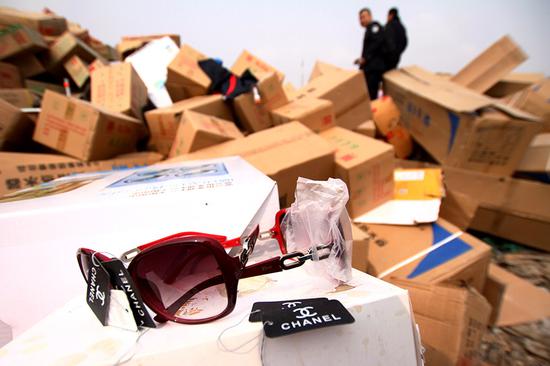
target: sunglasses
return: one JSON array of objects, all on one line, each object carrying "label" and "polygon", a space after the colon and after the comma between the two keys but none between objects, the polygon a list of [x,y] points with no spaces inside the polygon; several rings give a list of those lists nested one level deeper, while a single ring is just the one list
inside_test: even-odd
[{"label": "sunglasses", "polygon": [[[313,259],[315,250],[315,260],[328,258],[333,243],[321,245],[305,253],[299,252],[288,253],[281,226],[286,211],[282,209],[277,213],[274,227],[260,234],[258,225],[247,237],[228,240],[223,236],[192,232],[179,233],[140,246],[124,253],[120,259],[124,262],[129,262],[128,271],[145,304],[158,315],[154,319],[159,322],[172,321],[185,324],[196,324],[208,322],[221,318],[232,312],[236,305],[238,280],[291,269],[304,265],[305,261]],[[262,240],[275,238],[283,255],[275,257],[247,266],[247,262],[258,239]],[[86,281],[88,272],[94,262],[105,262],[113,259],[99,252],[84,248],[80,248],[77,253],[77,259],[82,273]],[[240,254],[236,256],[229,255],[226,250],[242,246]]]}]

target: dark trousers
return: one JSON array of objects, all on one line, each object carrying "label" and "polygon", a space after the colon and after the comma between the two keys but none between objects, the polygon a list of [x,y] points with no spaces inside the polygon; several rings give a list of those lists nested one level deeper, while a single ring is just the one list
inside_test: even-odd
[{"label": "dark trousers", "polygon": [[369,94],[371,100],[375,100],[378,96],[378,92],[380,84],[382,81],[382,77],[383,73],[382,71],[368,70],[364,70],[365,78],[366,81]]}]

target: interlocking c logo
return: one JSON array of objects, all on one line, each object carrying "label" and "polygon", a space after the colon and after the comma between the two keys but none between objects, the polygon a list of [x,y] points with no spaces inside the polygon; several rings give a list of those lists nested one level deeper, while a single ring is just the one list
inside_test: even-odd
[{"label": "interlocking c logo", "polygon": [[295,301],[293,302],[286,302],[282,303],[282,305],[286,305],[287,308],[293,308],[297,306],[297,304],[301,304],[301,301]]},{"label": "interlocking c logo", "polygon": [[302,319],[308,317],[312,317],[317,315],[317,313],[312,313],[311,314],[310,309],[313,309],[313,306],[306,306],[306,307],[294,309],[293,312],[298,312],[301,314],[296,316],[297,319]]}]

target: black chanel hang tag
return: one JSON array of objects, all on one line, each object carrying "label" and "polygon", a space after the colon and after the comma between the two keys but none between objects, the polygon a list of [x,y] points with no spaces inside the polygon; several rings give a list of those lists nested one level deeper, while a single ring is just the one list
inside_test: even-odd
[{"label": "black chanel hang tag", "polygon": [[263,306],[265,310],[261,311],[261,320],[264,325],[264,331],[266,336],[272,338],[293,334],[299,332],[331,326],[353,323],[355,321],[353,317],[345,307],[337,300],[331,300],[320,298],[314,299],[290,300],[278,302],[279,306],[275,307],[275,302],[268,305],[260,305],[259,308]]},{"label": "black chanel hang tag", "polygon": [[306,299],[288,300],[283,301],[263,302],[258,302],[254,303],[249,317],[249,322],[259,322],[263,320],[263,316],[265,313],[278,312],[292,312],[292,310],[298,307],[305,306],[314,305],[329,302],[328,298],[310,298]]},{"label": "black chanel hang tag", "polygon": [[111,282],[116,288],[124,291],[127,297],[135,320],[138,327],[144,327],[155,328],[156,326],[149,314],[138,291],[137,290],[129,273],[121,261],[117,259],[113,259],[102,263],[104,267],[108,272],[111,278]]},{"label": "black chanel hang tag", "polygon": [[94,263],[90,268],[88,272],[87,295],[86,301],[88,305],[99,320],[103,325],[107,325],[107,318],[109,306],[111,284],[110,283],[110,276],[103,267]]}]

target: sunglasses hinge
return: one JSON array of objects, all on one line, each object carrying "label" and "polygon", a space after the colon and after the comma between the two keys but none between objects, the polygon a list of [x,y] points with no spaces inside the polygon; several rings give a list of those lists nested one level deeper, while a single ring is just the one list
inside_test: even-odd
[{"label": "sunglasses hinge", "polygon": [[121,260],[126,263],[132,262],[130,261],[137,256],[141,251],[139,248],[134,248],[130,250],[125,252],[121,255]]}]

